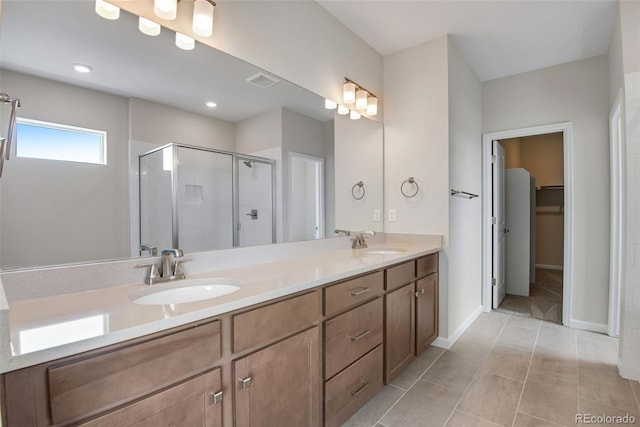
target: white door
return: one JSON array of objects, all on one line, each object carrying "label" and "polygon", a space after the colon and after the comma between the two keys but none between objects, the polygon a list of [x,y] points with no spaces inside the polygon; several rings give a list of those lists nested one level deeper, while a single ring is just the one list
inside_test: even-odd
[{"label": "white door", "polygon": [[289,159],[289,213],[289,241],[298,241],[324,238],[324,202],[323,179],[324,159],[311,156],[290,152]]},{"label": "white door", "polygon": [[505,273],[506,235],[507,229],[505,223],[506,214],[505,203],[505,157],[504,148],[496,141],[492,141],[492,151],[493,159],[492,163],[493,205],[492,212],[493,222],[492,231],[493,241],[492,250],[493,266],[492,270],[493,288],[492,308],[497,308],[504,298],[506,293],[505,278]]}]

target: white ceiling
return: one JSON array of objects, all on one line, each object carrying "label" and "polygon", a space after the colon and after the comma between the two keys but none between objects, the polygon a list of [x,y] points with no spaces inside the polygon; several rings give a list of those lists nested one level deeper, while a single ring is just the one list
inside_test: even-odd
[{"label": "white ceiling", "polygon": [[481,81],[485,81],[607,53],[618,5],[615,0],[505,0],[499,1],[477,0],[466,1],[450,0],[439,1],[425,0],[317,0],[318,3],[381,54],[387,55],[450,33],[454,43]]}]

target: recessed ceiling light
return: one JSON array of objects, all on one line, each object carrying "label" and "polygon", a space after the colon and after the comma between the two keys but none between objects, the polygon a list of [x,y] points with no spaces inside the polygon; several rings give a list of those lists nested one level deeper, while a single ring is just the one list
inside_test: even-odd
[{"label": "recessed ceiling light", "polygon": [[73,65],[74,70],[81,73],[88,73],[92,71],[93,69],[91,66],[83,64],[76,63],[74,64]]},{"label": "recessed ceiling light", "polygon": [[218,105],[214,102],[210,101],[208,102],[206,102],[206,106],[210,108],[216,107]]}]

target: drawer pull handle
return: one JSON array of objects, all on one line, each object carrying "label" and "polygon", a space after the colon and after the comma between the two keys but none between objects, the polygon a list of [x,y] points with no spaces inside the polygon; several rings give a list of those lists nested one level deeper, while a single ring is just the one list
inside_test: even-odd
[{"label": "drawer pull handle", "polygon": [[356,342],[363,338],[371,332],[369,329],[365,329],[363,332],[356,336],[351,336],[350,338],[352,342]]},{"label": "drawer pull handle", "polygon": [[247,378],[240,379],[241,390],[242,389],[247,389],[251,386],[252,378],[250,377],[245,377]]},{"label": "drawer pull handle", "polygon": [[218,404],[222,402],[223,398],[223,391],[221,390],[216,392],[211,393],[213,404]]},{"label": "drawer pull handle", "polygon": [[361,288],[361,289],[353,291],[350,293],[352,297],[358,296],[367,292],[370,291],[370,288],[366,287]]},{"label": "drawer pull handle", "polygon": [[351,395],[354,397],[358,396],[358,395],[366,389],[370,384],[370,382],[365,380],[362,380],[363,385],[357,390],[355,391],[351,391]]}]

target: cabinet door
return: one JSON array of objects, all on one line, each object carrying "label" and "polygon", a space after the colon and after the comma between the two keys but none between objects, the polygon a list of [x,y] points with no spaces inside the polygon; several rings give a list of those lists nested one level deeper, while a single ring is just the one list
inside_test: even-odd
[{"label": "cabinet door", "polygon": [[221,402],[214,400],[214,394],[220,393],[221,387],[220,368],[214,370],[125,407],[80,425],[87,427],[106,427],[110,426],[133,427],[179,426],[184,427],[196,426],[201,427],[222,427],[222,417]]},{"label": "cabinet door", "polygon": [[385,373],[385,383],[389,383],[398,373],[414,359],[415,337],[415,313],[414,308],[416,299],[414,294],[415,284],[411,283],[397,290],[390,293],[385,296],[386,317],[385,334],[385,352],[386,358]]},{"label": "cabinet door", "polygon": [[416,355],[420,354],[429,347],[429,345],[438,337],[438,274],[431,274],[425,278],[418,280],[416,284]]},{"label": "cabinet door", "polygon": [[320,399],[319,394],[319,344],[318,327],[311,329],[268,347],[234,362],[235,385],[235,418],[237,427],[254,426],[317,426],[319,422]]}]

